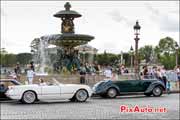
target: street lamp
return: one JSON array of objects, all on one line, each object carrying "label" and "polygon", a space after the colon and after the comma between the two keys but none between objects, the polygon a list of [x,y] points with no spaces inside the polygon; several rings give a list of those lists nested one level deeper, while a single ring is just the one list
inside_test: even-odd
[{"label": "street lamp", "polygon": [[176,66],[178,66],[178,53],[179,47],[177,43],[177,41],[175,45],[176,53]]},{"label": "street lamp", "polygon": [[133,49],[132,45],[130,49],[131,61],[131,72],[133,72]]},{"label": "street lamp", "polygon": [[138,58],[139,60],[138,55],[138,41],[141,39],[137,37],[139,36],[137,35],[140,35],[140,30],[141,26],[140,26],[138,21],[136,21],[136,23],[133,28],[134,28],[135,38],[134,37],[135,43],[135,72],[136,74],[139,73],[139,65]]},{"label": "street lamp", "polygon": [[85,65],[85,47],[83,47],[83,65]]}]

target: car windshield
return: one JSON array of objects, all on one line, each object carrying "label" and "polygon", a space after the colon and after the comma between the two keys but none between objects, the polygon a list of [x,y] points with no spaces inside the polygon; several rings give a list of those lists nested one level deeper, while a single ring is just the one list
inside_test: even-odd
[{"label": "car windshield", "polygon": [[52,78],[52,81],[53,85],[59,85],[61,83],[58,81],[54,78]]},{"label": "car windshield", "polygon": [[141,76],[139,75],[134,74],[130,73],[132,74],[128,73],[127,74],[123,74],[118,76],[118,80],[124,81],[122,80],[149,80],[156,79],[156,77],[152,75]]},{"label": "car windshield", "polygon": [[152,75],[145,75],[140,78],[143,80],[151,80],[149,79],[153,80],[151,79],[156,79],[156,77]]},{"label": "car windshield", "polygon": [[126,73],[128,74],[125,74],[119,75],[118,80],[135,80],[139,79],[139,76],[137,76],[134,74]]},{"label": "car windshield", "polygon": [[103,80],[99,82],[94,85],[95,87],[100,85],[106,82],[111,81],[109,80]]}]

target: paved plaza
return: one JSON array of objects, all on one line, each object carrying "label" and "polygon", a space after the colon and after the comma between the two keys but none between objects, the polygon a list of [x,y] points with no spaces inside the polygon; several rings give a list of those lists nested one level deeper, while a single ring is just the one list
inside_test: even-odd
[{"label": "paved plaza", "polygon": [[[22,104],[18,102],[14,101],[1,101],[1,119],[89,119],[142,119],[179,119],[179,94],[171,94],[169,95],[165,94],[161,97],[147,97],[140,95],[142,96],[122,96],[118,97],[115,99],[105,99],[97,97],[94,97],[88,100],[87,102],[83,103],[74,103],[67,101],[46,101],[28,105],[26,104]],[[128,107],[132,107],[136,105],[140,106],[138,107],[143,107],[148,105],[155,108],[162,107],[166,108],[167,112],[163,113],[157,112],[158,113],[153,112],[139,113],[126,113],[120,112],[120,106],[123,105],[127,105]]]}]

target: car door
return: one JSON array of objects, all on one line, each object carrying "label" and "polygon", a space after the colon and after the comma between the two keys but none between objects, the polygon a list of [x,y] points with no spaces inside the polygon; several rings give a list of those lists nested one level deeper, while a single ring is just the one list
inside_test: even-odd
[{"label": "car door", "polygon": [[144,80],[132,80],[130,81],[129,81],[131,85],[129,92],[142,92],[143,91],[143,87],[142,84],[143,86],[142,81]]},{"label": "car door", "polygon": [[75,90],[74,92],[74,87],[71,85],[66,84],[62,84],[60,85],[61,89],[61,99],[65,99],[72,98],[74,94]]},{"label": "car door", "polygon": [[150,85],[152,82],[152,80],[141,80],[141,87],[143,92],[147,90],[147,89]]},{"label": "car door", "polygon": [[130,91],[132,86],[131,84],[132,83],[128,81],[130,80],[125,80],[123,81],[119,81],[115,83],[119,88],[120,90],[120,92],[129,92]]},{"label": "car door", "polygon": [[60,90],[61,92],[60,86],[58,85],[44,85],[46,86],[41,86],[41,98],[44,99],[60,99],[61,97]]},{"label": "car door", "polygon": [[118,83],[116,83],[118,86],[120,90],[120,92],[138,92],[142,91],[142,87],[140,83],[140,80],[126,80],[122,81],[118,81]]}]

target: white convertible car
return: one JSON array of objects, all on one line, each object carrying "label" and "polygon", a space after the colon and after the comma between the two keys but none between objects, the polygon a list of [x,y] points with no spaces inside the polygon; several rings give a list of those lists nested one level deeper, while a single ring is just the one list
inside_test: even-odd
[{"label": "white convertible car", "polygon": [[11,86],[7,87],[9,88],[5,94],[10,98],[12,99],[19,100],[24,103],[29,103],[27,104],[34,103],[35,101],[44,100],[53,100],[68,99],[75,102],[85,102],[89,96],[90,97],[92,95],[92,91],[90,87],[86,85],[74,84],[63,84],[58,82],[58,81],[54,79],[49,82],[51,83],[43,84],[39,84],[25,85]]}]

